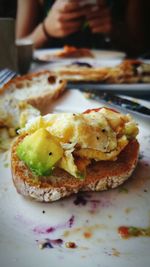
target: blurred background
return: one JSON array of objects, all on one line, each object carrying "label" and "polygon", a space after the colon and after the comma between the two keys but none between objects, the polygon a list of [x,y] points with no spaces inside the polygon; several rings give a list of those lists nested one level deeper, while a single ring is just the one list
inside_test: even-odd
[{"label": "blurred background", "polygon": [[17,0],[0,0],[0,17],[10,17],[15,19],[16,18],[17,6]]},{"label": "blurred background", "polygon": [[[0,17],[2,18],[10,17],[16,19],[16,38],[23,38],[29,36],[33,39],[35,47],[61,47],[65,44],[79,46],[86,46],[92,48],[118,50],[125,51],[129,57],[136,57],[140,56],[149,58],[150,44],[150,29],[149,25],[150,19],[149,20],[150,12],[150,0],[98,0],[100,7],[108,7],[102,10],[106,11],[102,13],[100,8],[99,18],[105,15],[105,19],[100,21],[101,25],[98,30],[95,30],[93,24],[94,20],[89,15],[91,12],[87,8],[87,14],[85,15],[89,23],[82,23],[82,29],[72,31],[68,34],[67,32],[63,34],[58,32],[55,26],[57,21],[57,17],[59,17],[58,8],[65,0],[29,0],[0,0]],[[45,26],[47,33],[51,38],[46,40],[47,35],[43,38],[38,27],[44,20],[46,21]],[[99,11],[92,9],[93,15],[97,15]],[[75,2],[84,2],[79,0],[70,0],[70,3]],[[54,25],[52,30],[49,26],[50,21]],[[88,3],[97,3],[93,0]],[[85,10],[85,8],[82,4],[81,8]],[[66,22],[72,21],[72,17]],[[73,20],[77,21],[78,16]],[[40,35],[40,38],[36,37]]]}]

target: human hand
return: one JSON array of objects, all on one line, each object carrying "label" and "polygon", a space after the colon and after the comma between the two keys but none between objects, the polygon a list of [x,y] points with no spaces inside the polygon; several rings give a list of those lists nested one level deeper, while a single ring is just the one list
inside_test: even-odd
[{"label": "human hand", "polygon": [[64,37],[78,31],[82,25],[84,12],[84,8],[80,6],[79,1],[69,0],[68,1],[62,0],[56,0],[56,1],[49,12],[45,20],[45,26],[47,31],[49,35],[53,37],[60,38]]},{"label": "human hand", "polygon": [[106,5],[105,1],[101,0],[96,1],[98,2],[97,5],[93,5],[89,6],[86,7],[86,17],[88,24],[90,28],[93,33],[106,33],[106,34],[110,32],[112,27],[112,23],[110,10],[108,6]]}]

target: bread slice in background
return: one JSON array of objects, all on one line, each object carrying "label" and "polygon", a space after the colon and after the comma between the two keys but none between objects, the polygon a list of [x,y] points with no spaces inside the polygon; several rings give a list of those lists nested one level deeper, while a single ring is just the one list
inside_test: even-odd
[{"label": "bread slice in background", "polygon": [[[32,108],[32,114],[35,108],[41,111],[55,99],[58,98],[65,89],[66,85],[66,81],[59,78],[58,76],[54,75],[49,71],[41,71],[43,72],[33,73],[18,77],[12,80],[2,87],[0,91],[0,127],[6,127],[11,128],[9,127],[19,128],[19,119],[20,115],[23,109],[30,109],[30,114]],[[40,115],[35,109],[35,114]]]},{"label": "bread slice in background", "polygon": [[46,70],[41,72],[36,73],[32,73],[22,76],[16,78],[12,80],[5,85],[3,87],[0,92],[0,97],[5,99],[6,95],[7,95],[11,96],[19,101],[25,101],[40,110],[44,106],[48,104],[53,100],[57,98],[65,89],[66,85],[66,81],[58,77],[60,76],[55,75],[51,72]]},{"label": "bread slice in background", "polygon": [[11,158],[11,164],[13,181],[18,193],[24,196],[43,202],[48,202],[55,201],[62,198],[81,191],[101,191],[117,187],[130,177],[136,166],[138,158],[139,146],[138,141],[134,139],[135,140],[130,141],[123,151],[119,155],[117,161],[101,161],[92,163],[87,169],[87,174],[85,179],[81,180],[74,177],[65,171],[59,168],[56,168],[51,176],[34,177],[32,173],[22,161],[18,157],[16,153],[16,149],[19,143],[24,139],[23,135],[17,138],[12,147]]},{"label": "bread slice in background", "polygon": [[49,106],[51,102],[60,96],[65,89],[66,85],[66,81],[61,79],[57,75],[53,75],[50,71],[43,71],[41,72],[28,74],[14,79],[10,81],[0,89],[0,150],[5,150],[9,147],[8,142],[10,145],[10,137],[15,137],[17,128],[23,127],[27,121],[34,118],[42,113],[45,108]]}]

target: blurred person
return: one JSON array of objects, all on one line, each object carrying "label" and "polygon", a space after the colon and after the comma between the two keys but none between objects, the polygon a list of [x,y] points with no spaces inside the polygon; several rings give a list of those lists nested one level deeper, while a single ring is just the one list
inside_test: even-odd
[{"label": "blurred person", "polygon": [[[148,0],[114,0],[115,3],[113,13],[114,11],[113,29],[112,40],[114,47],[115,47],[120,50],[120,49],[126,51],[128,56],[131,57],[136,57],[148,52],[150,52],[150,30],[149,26],[150,6],[150,1]],[[116,7],[118,6],[119,8]]]},{"label": "blurred person", "polygon": [[65,45],[73,45],[79,47],[84,47],[106,49],[106,48],[124,50],[128,55],[133,56],[143,53],[148,49],[150,35],[148,26],[150,6],[150,1],[146,0],[67,0],[18,0],[16,28],[16,38],[22,38],[26,37],[32,39],[36,48],[41,47],[61,47]]},{"label": "blurred person", "polygon": [[[105,1],[101,0],[96,1],[94,0],[90,1],[91,3],[87,0],[58,0],[54,1],[24,0],[18,0],[17,22],[16,25],[16,37],[18,38],[29,37],[34,41],[35,47],[39,47],[47,45],[50,47],[60,47],[66,44],[70,45],[90,47],[94,46],[93,35],[108,33],[110,32],[112,27],[110,11]],[[97,43],[97,39],[95,43]]]}]

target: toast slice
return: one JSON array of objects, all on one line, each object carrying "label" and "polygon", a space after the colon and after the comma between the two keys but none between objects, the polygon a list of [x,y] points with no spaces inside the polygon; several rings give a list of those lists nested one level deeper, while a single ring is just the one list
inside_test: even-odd
[{"label": "toast slice", "polygon": [[109,72],[108,73],[108,68],[104,67],[97,67],[97,68],[85,66],[73,65],[68,65],[54,70],[57,76],[58,74],[61,78],[66,80],[70,82],[99,82],[104,83],[107,81]]},{"label": "toast slice", "polygon": [[82,180],[75,178],[65,171],[59,168],[56,168],[51,176],[34,177],[32,173],[22,161],[18,157],[16,153],[16,148],[21,141],[23,140],[24,136],[19,136],[14,143],[12,147],[11,158],[11,164],[13,181],[18,193],[24,196],[43,202],[51,202],[81,191],[101,191],[117,187],[130,177],[136,166],[138,158],[139,146],[139,142],[135,139],[131,140],[125,148],[119,155],[117,161],[103,161],[95,162],[88,166],[86,178]]}]

